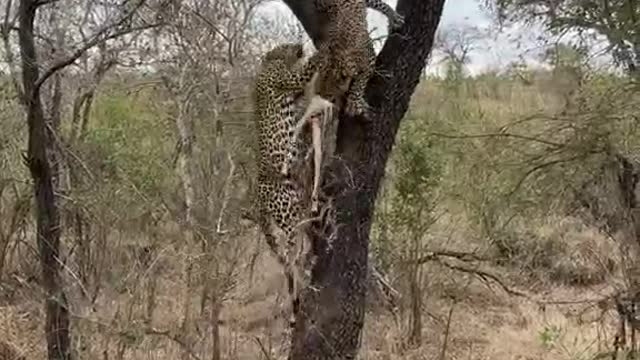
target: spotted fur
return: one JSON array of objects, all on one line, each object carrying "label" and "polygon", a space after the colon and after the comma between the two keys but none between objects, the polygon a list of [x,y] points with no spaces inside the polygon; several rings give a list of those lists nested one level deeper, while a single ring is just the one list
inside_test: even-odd
[{"label": "spotted fur", "polygon": [[[304,126],[310,121],[313,136],[324,138],[322,134],[334,111],[331,101],[335,102],[351,88],[347,101],[347,113],[354,115],[360,114],[368,107],[364,99],[364,91],[372,70],[375,55],[367,31],[366,8],[376,10],[387,16],[391,30],[401,27],[405,19],[390,6],[380,0],[315,0],[316,7],[329,21],[325,30],[327,35],[324,42],[320,44],[320,54],[324,53],[330,61],[330,66],[326,72],[321,72],[309,91],[308,101],[304,115],[300,117],[281,173],[287,177],[290,168],[301,162],[301,156],[309,146],[309,142],[298,141]],[[318,196],[320,179],[321,145],[324,141],[318,139],[314,145],[314,179],[311,206],[312,212],[318,211]]]},{"label": "spotted fur", "polygon": [[[292,327],[295,320],[295,314],[297,310],[295,268],[293,252],[297,246],[298,226],[302,219],[303,212],[302,203],[302,189],[295,179],[281,175],[281,170],[288,152],[298,148],[291,143],[297,122],[301,115],[299,101],[307,85],[313,78],[317,71],[322,70],[322,56],[312,57],[307,64],[299,66],[303,58],[303,48],[301,44],[283,44],[269,51],[264,57],[255,85],[255,117],[258,133],[258,150],[257,199],[258,223],[270,248],[284,269],[287,285],[293,308]],[[280,230],[285,241],[283,250],[275,234],[276,230]]]},{"label": "spotted fur", "polygon": [[343,95],[347,94],[344,110],[349,116],[362,115],[368,108],[364,95],[366,86],[372,73],[375,60],[375,54],[372,42],[368,34],[366,14],[366,8],[368,7],[378,11],[387,16],[391,31],[400,27],[404,24],[404,18],[393,10],[390,6],[379,0],[314,0],[317,10],[329,21],[326,25],[324,40],[319,46],[318,52],[327,54],[330,66],[327,71],[321,74],[316,90],[318,95],[335,103],[339,101]]}]

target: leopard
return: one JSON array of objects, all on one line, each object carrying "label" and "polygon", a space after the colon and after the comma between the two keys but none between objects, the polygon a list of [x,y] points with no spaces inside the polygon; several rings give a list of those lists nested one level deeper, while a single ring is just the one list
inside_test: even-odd
[{"label": "leopard", "polygon": [[[300,162],[301,151],[296,151],[303,128],[307,122],[311,122],[314,140],[318,137],[319,120],[318,113],[324,114],[321,123],[325,126],[328,119],[332,118],[332,111],[338,111],[342,104],[341,98],[347,93],[345,111],[348,115],[355,116],[363,114],[368,108],[364,95],[365,88],[372,73],[375,60],[375,52],[367,31],[366,8],[376,10],[387,17],[390,31],[396,30],[404,25],[404,17],[396,12],[392,7],[380,0],[314,0],[319,15],[327,19],[327,23],[323,31],[325,35],[318,45],[318,53],[324,53],[328,58],[331,65],[326,72],[320,73],[318,78],[314,81],[314,88],[307,92],[312,96],[308,104],[306,111],[297,124],[286,160],[280,172],[286,177],[295,163]],[[314,161],[315,165],[311,207],[315,214],[318,209],[318,200],[321,154],[320,156],[321,140],[314,141]],[[327,101],[335,107],[326,106]]]},{"label": "leopard", "polygon": [[323,30],[324,35],[318,47],[318,52],[326,53],[331,65],[326,72],[322,73],[317,85],[316,94],[334,103],[338,103],[345,94],[344,105],[344,112],[351,117],[365,115],[369,107],[364,97],[366,86],[373,73],[375,61],[375,53],[372,40],[369,36],[366,9],[371,8],[387,16],[390,32],[396,31],[404,25],[404,16],[400,15],[390,6],[380,0],[313,0],[318,13],[327,20]]},{"label": "leopard", "polygon": [[[335,11],[343,5],[334,0],[315,0],[318,8],[326,12],[332,20],[327,26],[329,38],[305,64],[303,46],[299,43],[290,43],[277,46],[265,54],[255,84],[255,118],[258,130],[258,147],[257,196],[258,224],[264,234],[268,245],[279,263],[283,266],[293,311],[290,320],[290,329],[294,328],[298,304],[294,262],[291,254],[297,244],[296,238],[300,231],[299,226],[305,214],[302,184],[292,176],[290,170],[307,147],[307,157],[312,149],[314,153],[314,177],[311,206],[312,212],[317,211],[321,156],[321,124],[327,122],[338,97],[347,92],[350,79],[358,76],[357,81],[361,77],[358,59],[363,59],[361,48],[370,47],[371,54],[366,53],[371,59],[376,57],[366,29],[366,10],[361,5],[372,7],[389,17],[390,26],[400,27],[404,20],[391,7],[379,0],[347,0],[345,11]],[[351,47],[350,27],[359,31],[362,24],[364,34],[357,39],[368,40],[361,46]],[[308,148],[309,141],[301,140],[302,130],[305,124],[311,124],[311,149]],[[350,105],[359,107],[359,95],[364,100],[364,85],[360,94],[352,95]],[[280,250],[275,233],[279,229],[285,241],[284,251]],[[346,73],[352,78],[335,80],[337,74],[342,75]],[[336,84],[338,91],[331,90],[331,84]],[[355,13],[359,16],[361,11],[364,16],[351,19]],[[306,106],[300,106],[302,96]],[[364,67],[372,70],[372,63]],[[338,69],[329,69],[329,63]],[[366,72],[365,84],[370,74]]]},{"label": "leopard", "polygon": [[[297,309],[297,286],[293,251],[299,243],[295,240],[301,235],[300,226],[305,216],[303,196],[304,190],[295,176],[283,176],[280,171],[286,158],[286,153],[293,150],[289,145],[298,122],[305,107],[301,102],[311,82],[318,77],[318,73],[324,70],[326,62],[322,56],[313,56],[305,63],[303,45],[299,43],[287,43],[276,46],[265,54],[255,81],[254,98],[254,114],[258,135],[257,150],[256,204],[258,225],[265,236],[268,245],[279,264],[283,267],[287,285],[288,295],[292,304],[292,316],[289,321],[291,330],[295,327],[295,316]],[[277,243],[276,230],[280,231],[284,240],[284,249]],[[300,146],[294,146],[293,152]]]}]

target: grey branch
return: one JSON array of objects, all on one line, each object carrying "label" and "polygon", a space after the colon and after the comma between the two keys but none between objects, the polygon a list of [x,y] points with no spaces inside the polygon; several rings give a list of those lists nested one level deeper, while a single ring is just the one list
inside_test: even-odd
[{"label": "grey branch", "polygon": [[85,52],[103,42],[129,34],[133,32],[144,30],[159,26],[159,24],[155,23],[132,27],[126,27],[120,30],[113,30],[122,26],[134,16],[147,0],[140,0],[134,8],[113,24],[106,26],[97,33],[82,46],[67,57],[60,60],[47,69],[41,77],[36,82],[34,88],[34,93],[36,93],[48,78],[55,74],[58,71],[70,65],[82,56]]},{"label": "grey branch", "polygon": [[319,15],[317,10],[311,0],[282,0],[291,10],[301,23],[303,27],[316,46],[322,37],[321,27],[322,23],[322,19]]}]

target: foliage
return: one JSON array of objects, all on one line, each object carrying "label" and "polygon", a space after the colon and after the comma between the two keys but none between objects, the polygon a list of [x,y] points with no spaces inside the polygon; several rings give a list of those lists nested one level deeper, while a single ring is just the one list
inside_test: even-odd
[{"label": "foliage", "polygon": [[392,202],[394,210],[392,214],[393,221],[396,225],[411,229],[418,233],[423,232],[430,221],[429,212],[434,206],[436,191],[440,179],[441,167],[439,154],[435,150],[434,141],[427,136],[428,129],[421,123],[421,119],[410,116],[406,121],[408,123],[398,135],[398,143],[394,157],[393,181],[395,192]]},{"label": "foliage", "polygon": [[552,35],[562,35],[568,32],[576,32],[580,35],[597,35],[603,37],[608,44],[611,54],[618,65],[624,67],[631,73],[637,73],[640,69],[640,6],[636,1],[620,0],[587,1],[577,0],[485,0],[486,4],[496,10],[499,19],[509,22],[516,22],[524,20],[535,21],[541,21]]},{"label": "foliage", "polygon": [[387,188],[379,206],[377,228],[378,236],[374,236],[373,245],[378,262],[384,268],[388,268],[392,262],[392,258],[406,258],[410,253],[409,248],[411,243],[422,241],[428,230],[435,220],[433,212],[437,204],[437,192],[442,172],[441,156],[434,144],[434,140],[428,137],[428,126],[421,113],[411,112],[399,132],[389,171],[389,178]]},{"label": "foliage", "polygon": [[93,148],[99,158],[93,160],[99,162],[100,174],[104,181],[104,185],[123,183],[129,183],[139,191],[146,194],[161,192],[172,183],[166,174],[175,142],[168,123],[162,113],[156,111],[161,110],[149,106],[154,96],[153,92],[139,93],[137,97],[132,97],[120,91],[113,91],[98,98],[94,106],[93,123],[87,135],[85,147],[89,149]]},{"label": "foliage", "polygon": [[557,342],[561,335],[561,328],[555,325],[545,326],[544,329],[539,332],[539,339],[543,346],[547,348],[551,348],[556,345],[556,341]]},{"label": "foliage", "polygon": [[[421,139],[421,146],[431,157],[427,160],[439,168],[436,182],[426,182],[438,196],[438,206],[457,214],[460,209],[471,226],[473,236],[481,243],[493,244],[499,255],[533,271],[543,270],[548,277],[564,282],[585,283],[603,280],[597,270],[579,264],[583,261],[566,254],[577,252],[575,248],[566,246],[565,240],[537,234],[535,220],[571,211],[576,191],[593,178],[613,153],[631,156],[640,145],[637,121],[640,105],[636,83],[630,79],[584,69],[580,50],[569,46],[555,46],[546,53],[552,67],[550,71],[531,71],[524,82],[519,74],[486,73],[474,78],[461,78],[452,88],[450,79],[432,79],[427,83],[407,122],[401,130],[390,173],[394,175],[384,196],[397,196],[399,201],[380,204],[380,213],[392,213],[395,205],[399,210],[395,213],[414,219],[410,199],[399,196],[402,183],[417,188],[400,164],[406,163],[408,134]],[[391,233],[403,234],[401,228],[394,228]],[[576,264],[565,262],[565,258],[575,259]],[[380,225],[390,226],[380,217]],[[414,164],[405,168],[422,169]]]}]

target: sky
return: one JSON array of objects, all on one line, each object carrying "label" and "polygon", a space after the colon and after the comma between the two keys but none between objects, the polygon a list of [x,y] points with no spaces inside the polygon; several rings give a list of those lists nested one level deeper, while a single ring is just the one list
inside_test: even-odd
[{"label": "sky", "polygon": [[[439,27],[440,31],[456,27],[476,27],[487,34],[478,44],[471,54],[471,60],[466,69],[473,74],[496,68],[503,68],[512,62],[521,60],[533,66],[540,65],[539,56],[541,44],[537,38],[544,32],[539,28],[525,27],[521,25],[513,26],[499,31],[487,10],[481,8],[479,0],[449,0],[445,2],[445,6]],[[442,71],[441,67],[437,66],[438,54],[434,52],[429,71],[434,72]]]},{"label": "sky", "polygon": [[[538,29],[514,27],[498,32],[489,14],[481,8],[478,0],[447,0],[445,6],[439,27],[440,30],[458,27],[476,27],[489,35],[480,40],[471,54],[471,58],[466,69],[470,74],[475,74],[492,69],[503,68],[510,63],[521,59],[531,65],[539,64],[540,45],[536,38],[543,32]],[[386,35],[387,22],[382,14],[369,9],[368,15],[369,29],[374,30],[372,37]],[[282,15],[291,16],[289,9],[279,0],[275,0],[265,5],[265,14]],[[431,73],[442,73],[443,69],[440,55],[434,51],[427,71]],[[396,0],[383,0],[392,6],[396,6]]]}]

